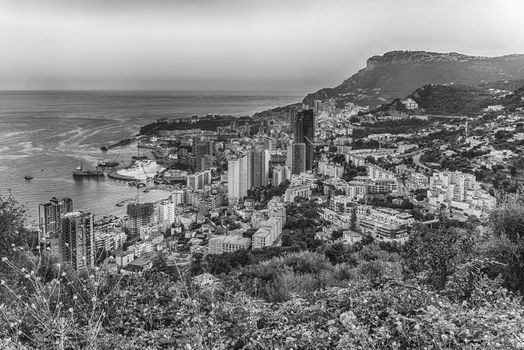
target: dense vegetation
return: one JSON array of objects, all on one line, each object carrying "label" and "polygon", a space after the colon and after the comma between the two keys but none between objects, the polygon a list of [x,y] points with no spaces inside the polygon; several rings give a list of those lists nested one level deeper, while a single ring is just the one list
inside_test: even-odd
[{"label": "dense vegetation", "polygon": [[399,134],[412,133],[417,131],[422,128],[427,127],[429,123],[425,121],[418,119],[401,119],[403,120],[388,121],[384,121],[373,123],[361,123],[364,128],[360,129],[354,129],[353,133],[353,137],[358,140],[372,134],[380,134],[384,133],[395,134],[393,135]]},{"label": "dense vegetation", "polygon": [[473,116],[479,113],[482,102],[491,96],[486,91],[469,86],[457,85],[427,85],[416,90],[411,96],[418,104],[420,108],[427,114],[442,115],[462,115]]},{"label": "dense vegetation", "polygon": [[[416,226],[406,245],[379,243],[368,237],[352,245],[334,242],[315,247],[297,246],[256,251],[241,251],[231,254],[196,259],[187,273],[175,267],[167,270],[160,258],[152,270],[139,277],[105,273],[97,269],[79,274],[47,257],[34,255],[22,226],[22,213],[14,199],[0,200],[1,265],[0,308],[0,348],[15,349],[337,349],[515,349],[524,347],[524,309],[520,297],[524,291],[524,198],[520,195],[510,195],[490,215],[486,228],[480,231],[478,219],[459,224],[442,217],[435,228]],[[317,220],[310,207],[300,208],[297,203],[292,216],[310,218],[307,228]],[[210,273],[210,284],[200,283],[190,274]]]},{"label": "dense vegetation", "polygon": [[187,121],[181,122],[171,122],[167,120],[154,122],[141,127],[140,131],[140,135],[152,135],[156,134],[161,130],[178,130],[197,129],[215,131],[220,126],[227,126],[231,124],[231,122],[236,121],[240,126],[252,120],[248,117],[223,116],[221,115],[210,115],[208,116],[202,117],[196,122]]}]

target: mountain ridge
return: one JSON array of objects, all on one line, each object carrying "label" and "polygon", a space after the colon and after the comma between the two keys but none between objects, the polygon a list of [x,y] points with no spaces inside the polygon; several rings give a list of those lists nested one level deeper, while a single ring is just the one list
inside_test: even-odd
[{"label": "mountain ridge", "polygon": [[501,56],[471,56],[453,52],[449,53],[443,53],[423,51],[406,51],[396,50],[373,56],[366,61],[366,66],[337,86],[320,90],[305,97],[303,103],[310,104],[315,100],[322,100],[334,98],[338,103],[353,103],[373,108],[397,98],[403,98],[422,86],[430,84],[447,84],[454,83],[463,85],[476,86],[483,83],[497,81],[524,79],[524,54],[512,54]]}]

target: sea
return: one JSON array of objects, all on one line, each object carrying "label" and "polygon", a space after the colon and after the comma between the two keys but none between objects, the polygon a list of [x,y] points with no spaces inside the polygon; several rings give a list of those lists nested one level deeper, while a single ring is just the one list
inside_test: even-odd
[{"label": "sea", "polygon": [[[271,108],[298,102],[304,97],[303,92],[233,91],[0,91],[0,197],[5,198],[12,196],[24,207],[27,226],[37,225],[38,204],[53,198],[69,197],[73,199],[74,209],[93,213],[97,219],[108,215],[124,216],[126,208],[115,205],[122,201],[135,199],[136,189],[123,182],[107,178],[73,178],[72,172],[79,164],[86,168],[93,168],[101,161],[128,162],[132,156],[137,154],[136,143],[102,152],[99,147],[137,134],[141,126],[155,121],[160,118],[178,118],[192,115],[223,114],[246,116]],[[167,192],[154,190],[140,195],[140,202],[160,200],[169,196]],[[32,176],[33,180],[24,180],[25,175]]]}]

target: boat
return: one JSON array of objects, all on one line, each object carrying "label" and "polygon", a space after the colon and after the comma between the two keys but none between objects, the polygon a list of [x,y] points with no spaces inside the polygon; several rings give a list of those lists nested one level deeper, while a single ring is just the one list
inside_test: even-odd
[{"label": "boat", "polygon": [[119,165],[119,162],[113,161],[101,161],[103,162],[99,162],[98,165],[100,167],[115,167]]},{"label": "boat", "polygon": [[130,199],[127,199],[123,200],[115,204],[116,206],[121,207],[126,203],[130,201]]},{"label": "boat", "polygon": [[147,186],[146,183],[141,182],[139,181],[133,180],[128,182],[129,185],[134,187],[141,188]]},{"label": "boat", "polygon": [[31,180],[35,177],[27,175],[23,177],[25,178],[24,179],[29,181],[30,180]]},{"label": "boat", "polygon": [[82,166],[80,164],[73,172],[73,176],[76,177],[101,177],[105,175],[103,171],[97,169],[93,170],[84,170]]},{"label": "boat", "polygon": [[136,180],[134,177],[125,175],[122,175],[115,172],[110,172],[112,173],[108,173],[108,177],[116,180],[127,181],[132,181]]}]

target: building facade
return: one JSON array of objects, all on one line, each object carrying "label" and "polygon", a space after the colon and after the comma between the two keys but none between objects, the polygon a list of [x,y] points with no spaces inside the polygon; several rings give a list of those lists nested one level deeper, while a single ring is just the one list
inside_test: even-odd
[{"label": "building facade", "polygon": [[291,171],[289,167],[281,165],[278,165],[273,168],[272,185],[274,186],[278,186],[284,182],[291,179]]},{"label": "building facade", "polygon": [[208,247],[209,249],[209,254],[217,254],[230,253],[242,249],[249,249],[251,243],[251,239],[237,236],[217,236],[209,239]]},{"label": "building facade", "polygon": [[299,144],[305,144],[305,170],[311,170],[313,166],[314,156],[314,146],[315,126],[315,122],[314,111],[311,109],[307,110],[303,110],[298,113],[295,118],[294,131],[294,143]]},{"label": "building facade", "polygon": [[130,235],[138,235],[140,232],[140,228],[146,226],[150,224],[154,221],[154,203],[131,203],[127,205],[128,224],[128,228]]},{"label": "building facade", "polygon": [[242,156],[236,159],[228,161],[228,197],[230,201],[238,201],[246,196],[247,196],[248,182],[248,156]]},{"label": "building facade", "polygon": [[70,264],[77,271],[84,269],[95,267],[95,255],[96,249],[94,237],[93,222],[93,215],[89,213],[79,212],[70,212],[63,215],[61,221],[61,232],[59,238],[59,260]]},{"label": "building facade", "polygon": [[72,199],[68,198],[57,199],[55,196],[49,202],[41,203],[38,208],[39,226],[39,240],[47,239],[55,235],[61,231],[61,216],[69,212],[73,212],[73,203]]}]

